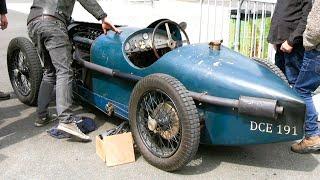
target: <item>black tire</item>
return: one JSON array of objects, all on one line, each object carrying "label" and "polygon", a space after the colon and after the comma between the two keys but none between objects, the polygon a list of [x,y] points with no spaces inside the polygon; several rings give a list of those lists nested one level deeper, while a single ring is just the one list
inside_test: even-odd
[{"label": "black tire", "polygon": [[288,81],[285,75],[276,65],[272,63],[267,60],[258,58],[253,58],[251,59],[265,66],[266,67],[275,74],[282,79],[285,83],[289,85]]},{"label": "black tire", "polygon": [[[178,80],[168,75],[162,74],[154,74],[144,78],[137,83],[132,92],[129,105],[129,116],[132,133],[138,148],[143,156],[149,163],[158,168],[167,171],[174,171],[183,167],[190,162],[193,157],[197,152],[200,140],[200,126],[198,112],[194,102],[188,91],[186,89]],[[144,125],[148,124],[148,127],[145,127],[146,133],[140,133],[139,128],[144,126],[138,122],[141,116],[137,115],[144,111],[139,111],[139,107],[143,105],[142,100],[148,92],[163,93],[166,95],[166,103],[159,103],[156,107],[152,109],[153,115],[160,104],[162,104],[158,112],[164,113],[163,104],[168,104],[172,105],[170,111],[170,116],[164,116],[164,118],[159,115],[159,118],[153,117],[157,123],[156,127],[160,128],[161,124],[159,123],[165,119],[170,119],[170,126],[164,131],[173,133],[172,115],[173,111],[175,114],[175,120],[180,122],[177,124],[179,128],[179,137],[177,131],[176,134],[179,138],[173,137],[176,135],[171,135],[172,137],[165,138],[163,135],[159,136],[164,130],[158,131],[158,136],[166,142],[168,142],[174,139],[176,140],[180,138],[180,141],[176,143],[176,150],[171,153],[170,155],[161,157],[157,154],[153,152],[156,150],[150,150],[150,145],[149,147],[144,139],[148,137],[147,133],[154,135],[148,138],[155,138],[155,133],[149,127],[149,119]],[[148,112],[148,120],[150,116]],[[151,100],[157,100],[156,98]],[[145,135],[145,138],[141,137]],[[153,149],[158,147],[155,146]]]},{"label": "black tire", "polygon": [[[25,104],[32,106],[35,106],[37,103],[38,93],[42,77],[43,72],[41,62],[36,49],[33,44],[29,39],[22,37],[18,37],[11,40],[8,47],[7,56],[7,63],[9,76],[10,78],[11,84],[19,100]],[[26,83],[24,88],[21,84],[22,80],[21,80],[23,75]],[[20,60],[20,56],[21,55],[21,61],[23,65],[18,65]],[[18,79],[20,75],[20,80]]]}]

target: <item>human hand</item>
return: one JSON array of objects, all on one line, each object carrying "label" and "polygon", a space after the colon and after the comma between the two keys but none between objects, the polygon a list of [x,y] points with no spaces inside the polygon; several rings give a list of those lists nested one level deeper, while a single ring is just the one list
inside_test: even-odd
[{"label": "human hand", "polygon": [[3,14],[3,16],[2,14],[0,18],[1,22],[0,25],[2,30],[6,29],[8,25],[8,20],[5,14]]},{"label": "human hand", "polygon": [[280,50],[286,53],[291,53],[293,49],[293,47],[289,45],[287,41],[283,42],[285,43],[282,43]]},{"label": "human hand", "polygon": [[111,30],[119,34],[122,32],[122,31],[114,26],[107,18],[106,16],[102,21],[102,28],[104,32],[104,34],[107,34],[107,31],[110,30]]}]

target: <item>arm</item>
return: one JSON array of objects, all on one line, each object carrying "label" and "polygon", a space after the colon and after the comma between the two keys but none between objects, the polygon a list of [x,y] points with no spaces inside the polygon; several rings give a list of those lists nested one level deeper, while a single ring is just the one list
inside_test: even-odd
[{"label": "arm", "polygon": [[103,10],[99,4],[98,4],[96,0],[78,0],[79,3],[91,14],[98,20],[102,20],[103,18],[107,16],[107,15]]},{"label": "arm", "polygon": [[301,0],[302,2],[302,17],[299,22],[299,23],[294,31],[290,35],[288,40],[287,41],[290,46],[294,46],[295,42],[295,41],[298,37],[302,37],[303,33],[305,30],[307,22],[307,18],[310,11],[312,7],[312,0]]},{"label": "arm", "polygon": [[320,44],[320,29],[319,25],[320,17],[320,0],[316,0],[308,17],[308,19],[306,29],[303,36],[304,38],[304,45],[306,49],[307,50],[311,50]]},{"label": "arm", "polygon": [[102,20],[102,28],[105,34],[106,34],[109,29],[117,33],[121,33],[121,30],[120,30],[113,25],[107,18],[107,14],[105,13],[101,7],[97,2],[96,0],[78,0],[81,5],[90,13],[98,20]]}]

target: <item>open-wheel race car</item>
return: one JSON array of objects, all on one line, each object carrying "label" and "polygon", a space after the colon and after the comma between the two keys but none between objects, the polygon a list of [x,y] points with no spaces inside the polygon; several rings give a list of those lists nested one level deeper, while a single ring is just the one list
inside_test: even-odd
[{"label": "open-wheel race car", "polygon": [[[303,128],[305,113],[305,105],[300,97],[290,87],[281,71],[271,63],[257,59],[250,59],[238,53],[223,46],[218,42],[195,44],[191,45],[185,29],[186,23],[178,24],[169,20],[159,20],[144,28],[120,27],[123,31],[120,35],[110,32],[106,35],[102,32],[100,24],[79,22],[73,22],[68,28],[70,39],[73,45],[74,96],[91,104],[107,114],[116,116],[129,121],[134,140],[144,158],[151,164],[166,171],[175,171],[186,165],[196,153],[200,143],[206,144],[232,146],[270,143],[297,140],[302,138],[304,134]],[[33,45],[28,39],[19,37],[12,40],[8,47],[7,60],[9,74],[14,91],[22,102],[32,106],[36,104],[38,91],[42,75],[42,67],[40,57]]]}]

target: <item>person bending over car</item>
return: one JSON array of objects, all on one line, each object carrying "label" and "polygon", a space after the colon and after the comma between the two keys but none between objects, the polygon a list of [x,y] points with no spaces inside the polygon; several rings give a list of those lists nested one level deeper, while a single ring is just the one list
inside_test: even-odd
[{"label": "person bending over car", "polygon": [[[2,30],[6,29],[8,25],[8,21],[6,15],[7,13],[6,2],[5,0],[1,0],[0,3],[0,23],[1,23],[0,25]],[[0,91],[0,100],[5,100],[10,99],[10,94],[6,93]]]},{"label": "person bending over car", "polygon": [[[33,0],[33,5],[31,6],[30,13],[27,20],[28,30],[29,36],[37,48],[38,52],[41,56],[44,64],[44,73],[39,92],[38,99],[38,106],[37,110],[38,118],[35,122],[35,126],[44,126],[55,118],[48,113],[48,106],[52,97],[52,93],[55,85],[56,85],[56,108],[59,122],[58,129],[78,137],[84,140],[88,140],[91,138],[80,131],[75,123],[75,118],[71,110],[72,102],[72,68],[71,70],[72,57],[71,53],[72,47],[67,33],[67,26],[71,18],[71,16],[76,0]],[[109,29],[118,33],[122,33],[107,19],[107,15],[99,5],[96,0],[77,0],[83,7],[97,19],[102,21],[102,28],[106,34]]]},{"label": "person bending over car", "polygon": [[317,121],[318,117],[318,114],[314,106],[311,93],[315,91],[319,87],[320,83],[320,28],[319,24],[320,18],[320,0],[315,0],[311,11],[308,17],[306,29],[303,36],[303,44],[305,48],[305,52],[301,70],[294,88],[301,96],[304,100],[306,104],[305,136],[305,137],[301,142],[293,144],[291,147],[291,150],[298,153],[306,153],[314,151],[320,149],[320,132]]},{"label": "person bending over car", "polygon": [[311,9],[312,5],[312,0],[278,0],[275,8],[268,37],[268,42],[274,45],[276,50],[275,59],[275,63],[281,70],[286,76],[290,85],[293,86],[295,83],[299,74],[303,58],[304,53],[304,49],[302,39],[302,35],[305,29],[308,14]]}]

